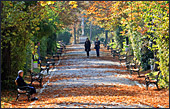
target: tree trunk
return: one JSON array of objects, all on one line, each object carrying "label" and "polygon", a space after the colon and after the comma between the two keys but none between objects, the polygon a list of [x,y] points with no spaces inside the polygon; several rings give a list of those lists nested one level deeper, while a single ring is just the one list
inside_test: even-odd
[{"label": "tree trunk", "polygon": [[76,23],[74,23],[74,44],[76,44]]},{"label": "tree trunk", "polygon": [[105,42],[105,46],[107,44],[108,40],[108,30],[106,30],[105,33],[105,39],[106,37]]},{"label": "tree trunk", "polygon": [[90,21],[90,40],[92,40],[92,21]]},{"label": "tree trunk", "polygon": [[11,73],[11,48],[10,41],[6,42],[8,43],[2,42],[3,49],[2,50],[2,74],[1,72],[3,79],[2,77],[2,81],[8,79],[8,78]]},{"label": "tree trunk", "polygon": [[84,36],[84,15],[83,13],[82,20],[82,25],[81,23],[82,27],[82,36]]},{"label": "tree trunk", "polygon": [[126,39],[126,45],[129,45],[129,40],[127,36]]}]

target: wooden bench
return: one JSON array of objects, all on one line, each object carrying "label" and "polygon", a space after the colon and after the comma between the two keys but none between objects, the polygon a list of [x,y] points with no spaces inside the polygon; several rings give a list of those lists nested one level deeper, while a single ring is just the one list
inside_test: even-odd
[{"label": "wooden bench", "polygon": [[55,60],[56,56],[59,61],[59,57],[62,55],[59,53],[57,53],[53,55],[53,60],[54,58]]},{"label": "wooden bench", "polygon": [[141,78],[140,74],[140,67],[141,63],[137,63],[135,58],[135,61],[133,63],[129,63],[129,71],[131,75],[133,72],[137,72],[139,78],[140,76]]},{"label": "wooden bench", "polygon": [[111,49],[110,48],[109,44],[107,47],[107,50]]},{"label": "wooden bench", "polygon": [[131,55],[128,55],[126,59],[125,65],[128,72],[130,68],[130,66],[131,66],[135,63],[131,62],[133,61],[133,57],[135,56]]},{"label": "wooden bench", "polygon": [[40,63],[40,72],[43,71],[45,71],[46,69],[48,75],[49,71],[50,68],[48,63]]},{"label": "wooden bench", "polygon": [[41,70],[39,73],[35,73],[30,70],[29,70],[31,78],[31,85],[34,81],[38,81],[40,83],[40,87],[42,87],[43,73],[42,75]]},{"label": "wooden bench", "polygon": [[[127,56],[127,62],[126,63],[128,67],[129,72],[130,70],[130,68],[134,68],[136,63],[133,56],[129,58]],[[133,73],[131,72],[130,72],[131,74]]]},{"label": "wooden bench", "polygon": [[113,57],[121,55],[120,54],[121,50],[120,49],[116,49],[116,50],[111,49],[111,54]]},{"label": "wooden bench", "polygon": [[63,45],[64,49],[66,49],[66,45],[64,43]]},{"label": "wooden bench", "polygon": [[126,53],[122,55],[119,55],[120,65],[121,63],[121,61],[125,60],[126,63],[127,61],[127,53]]},{"label": "wooden bench", "polygon": [[56,54],[60,56],[61,56],[61,55],[63,52],[63,48],[61,47],[62,48],[57,48],[57,50]]},{"label": "wooden bench", "polygon": [[55,67],[56,59],[47,59],[47,63],[50,65],[48,66],[52,65],[53,69]]},{"label": "wooden bench", "polygon": [[[146,89],[148,90],[149,85],[151,84],[155,84],[157,88],[158,89],[159,89],[158,84],[159,80],[159,76],[161,72],[162,71],[154,71],[156,72],[152,72],[145,75],[145,77]],[[156,73],[156,75],[153,74]]]},{"label": "wooden bench", "polygon": [[59,57],[61,57],[62,53],[62,51],[58,51],[54,53],[52,57],[52,58],[56,58],[57,57],[59,61]]},{"label": "wooden bench", "polygon": [[17,102],[19,97],[22,93],[23,94],[27,95],[28,99],[28,101],[30,101],[31,89],[30,90],[29,86],[21,86],[19,87],[16,80],[15,79],[15,84],[17,87],[17,95],[16,100]]},{"label": "wooden bench", "polygon": [[125,64],[127,71],[128,71],[132,74],[132,71],[130,72],[130,68],[134,67],[135,65],[135,63],[127,61]]},{"label": "wooden bench", "polygon": [[60,44],[63,49],[66,49],[66,45],[63,43]]},{"label": "wooden bench", "polygon": [[47,62],[47,58],[46,60],[47,56],[46,58],[44,57],[39,58],[41,59],[40,64],[40,72],[43,71],[47,70],[47,74],[48,74],[50,67],[49,69],[49,64]]}]

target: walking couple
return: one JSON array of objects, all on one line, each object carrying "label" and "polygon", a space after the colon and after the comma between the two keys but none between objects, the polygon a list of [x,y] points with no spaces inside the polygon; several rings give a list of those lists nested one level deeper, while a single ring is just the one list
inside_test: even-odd
[{"label": "walking couple", "polygon": [[[87,57],[89,57],[89,53],[91,49],[90,50],[91,44],[91,43],[89,39],[87,38],[85,42],[85,46],[84,44],[85,48],[86,53],[87,51]],[[96,52],[98,58],[99,56],[99,52],[100,46],[100,42],[97,37],[96,40],[94,44],[95,45],[94,49],[96,49]]]}]

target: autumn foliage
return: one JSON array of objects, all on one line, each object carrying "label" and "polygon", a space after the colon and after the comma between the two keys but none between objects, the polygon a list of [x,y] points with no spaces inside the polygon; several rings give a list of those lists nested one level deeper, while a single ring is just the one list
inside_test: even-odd
[{"label": "autumn foliage", "polygon": [[[66,105],[75,102],[84,102],[90,100],[91,104],[98,101],[102,102],[105,101],[115,101],[119,103],[126,101],[125,104],[134,104],[139,103],[155,107],[159,107],[159,103],[165,107],[169,107],[168,101],[169,97],[169,92],[166,88],[169,88],[169,1],[1,1],[1,52],[2,56],[1,66],[2,86],[3,94],[2,92],[3,102],[0,103],[5,107],[23,107],[27,106],[31,103],[23,100],[19,105],[14,101],[16,93],[5,89],[14,89],[15,87],[13,82],[17,75],[17,71],[21,69],[25,71],[31,67],[32,54],[35,55],[36,49],[35,43],[41,40],[42,44],[41,49],[43,55],[47,55],[47,51],[54,51],[56,39],[61,39],[64,37],[57,34],[64,31],[77,34],[76,32],[81,24],[82,16],[95,25],[99,26],[110,32],[112,36],[109,40],[117,38],[120,42],[116,42],[117,45],[125,43],[122,42],[127,36],[129,39],[130,47],[134,56],[140,62],[142,61],[143,57],[146,53],[144,48],[151,51],[154,55],[155,60],[154,64],[158,64],[158,68],[161,72],[161,77],[159,83],[160,87],[166,89],[158,90],[151,88],[148,92],[144,87],[140,88],[136,86],[118,86],[107,87],[103,85],[99,86],[80,88],[65,88],[56,90],[51,94],[48,89],[44,91],[50,94],[44,93],[42,95],[41,102],[37,101],[37,104],[44,104],[46,103],[57,104],[65,103]],[[48,81],[65,80],[73,77],[59,77],[44,78],[44,84]],[[125,67],[109,66],[89,66],[83,68],[106,68],[125,69]],[[144,83],[143,78],[138,78],[134,75],[129,79]],[[118,62],[117,58],[106,56],[101,60],[110,60]],[[59,94],[56,98],[52,95],[61,92],[62,90],[64,94]],[[70,59],[72,55],[69,56],[62,59]],[[121,73],[116,72],[120,74],[128,74],[128,72]],[[117,31],[117,35],[112,33]],[[143,62],[141,66],[146,66]],[[142,74],[146,74],[143,70]],[[52,85],[48,84],[49,88]],[[104,49],[103,52],[107,52]],[[80,78],[79,76],[74,78]],[[71,96],[75,94],[77,96]]]},{"label": "autumn foliage", "polygon": [[[140,62],[143,54],[141,50],[144,46],[145,45],[151,50],[154,52],[158,51],[155,57],[158,58],[157,62],[155,63],[159,64],[159,68],[164,76],[162,82],[161,80],[162,87],[168,87],[169,81],[169,28],[169,2],[167,1],[93,1],[90,6],[86,11],[86,13],[90,19],[93,19],[94,23],[95,24],[100,26],[106,29],[111,31],[115,31],[118,26],[122,28],[123,30],[119,32],[125,37],[129,37],[131,46],[133,50],[134,55]],[[149,39],[150,41],[154,42],[152,49],[149,44],[145,39]]]}]

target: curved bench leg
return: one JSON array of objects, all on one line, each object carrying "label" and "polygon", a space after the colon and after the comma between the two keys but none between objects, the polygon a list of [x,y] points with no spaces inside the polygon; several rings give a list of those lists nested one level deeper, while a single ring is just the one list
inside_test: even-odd
[{"label": "curved bench leg", "polygon": [[156,85],[157,89],[159,89],[157,82]]},{"label": "curved bench leg", "polygon": [[127,65],[127,71],[129,71],[130,67],[129,69],[129,65]]},{"label": "curved bench leg", "polygon": [[40,87],[42,87],[42,79],[38,82],[40,83]]},{"label": "curved bench leg", "polygon": [[16,102],[17,100],[18,102],[18,97],[19,99],[20,94],[17,94]]},{"label": "curved bench leg", "polygon": [[120,65],[121,63],[121,58],[120,60]]},{"label": "curved bench leg", "polygon": [[47,68],[47,74],[49,74],[49,68]]},{"label": "curved bench leg", "polygon": [[148,90],[149,84],[150,83],[146,83],[146,90]]},{"label": "curved bench leg", "polygon": [[130,70],[130,74],[132,74],[132,70]]},{"label": "curved bench leg", "polygon": [[140,78],[140,74],[138,70],[138,75]]},{"label": "curved bench leg", "polygon": [[33,82],[32,79],[30,84],[31,86]]},{"label": "curved bench leg", "polygon": [[30,101],[30,94],[26,95],[28,96],[28,101]]}]

